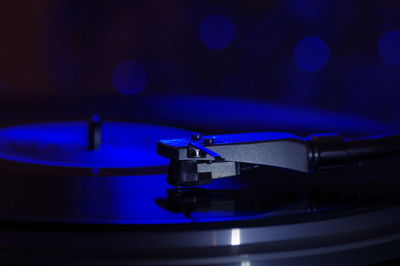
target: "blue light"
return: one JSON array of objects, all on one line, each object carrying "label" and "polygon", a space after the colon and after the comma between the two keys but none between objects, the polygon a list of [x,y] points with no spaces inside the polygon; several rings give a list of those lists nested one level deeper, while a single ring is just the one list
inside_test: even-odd
[{"label": "blue light", "polygon": [[91,121],[95,123],[97,123],[101,121],[101,116],[97,114],[95,114],[91,117]]},{"label": "blue light", "polygon": [[398,30],[393,30],[385,33],[382,37],[379,42],[379,53],[381,58],[387,63],[396,66],[400,66],[400,31]]},{"label": "blue light", "polygon": [[120,93],[128,95],[133,95],[143,91],[147,84],[148,80],[147,72],[146,71],[142,64],[136,61],[126,61],[117,65],[114,70],[113,77],[113,85]]},{"label": "blue light", "polygon": [[[192,218],[187,218],[183,212],[173,212],[158,204],[156,200],[162,200],[166,201],[168,199],[167,188],[172,188],[167,185],[166,175],[148,175],[146,176],[125,176],[97,177],[89,176],[66,179],[64,176],[57,182],[64,184],[74,192],[73,196],[69,195],[64,198],[63,206],[55,212],[51,214],[53,219],[60,217],[63,221],[85,223],[120,224],[173,224],[207,222],[222,222],[232,220],[241,220],[250,219],[259,216],[261,213],[253,212],[245,212],[233,214],[233,212],[228,210],[224,211],[196,211],[192,212]],[[229,178],[223,180],[216,180],[211,184],[207,185],[207,189],[236,189],[241,188],[245,185],[240,183],[235,179]],[[267,212],[262,215],[268,215]],[[0,203],[0,211],[2,206]]]},{"label": "blue light", "polygon": [[37,165],[42,165],[62,167],[97,168],[120,168],[153,167],[168,165],[169,161],[156,153],[157,142],[161,139],[165,139],[185,137],[192,134],[188,131],[169,127],[147,124],[120,122],[106,122],[102,124],[103,140],[100,150],[92,151],[87,149],[88,141],[88,122],[64,122],[23,125],[0,129],[0,160],[5,160]]},{"label": "blue light", "polygon": [[[340,132],[348,135],[355,134],[375,133],[391,131],[392,127],[379,122],[354,116],[341,115],[334,113],[312,109],[298,108],[283,105],[269,104],[262,102],[231,98],[220,98],[201,96],[183,95],[155,99],[154,103],[158,108],[154,111],[154,115],[157,119],[166,123],[171,122],[182,124],[189,128],[207,129],[222,132],[279,131],[310,134],[314,132]],[[204,120],[204,106],[218,106],[218,112],[214,115],[208,117]],[[201,102],[201,105],[193,105],[194,102]],[[164,110],[170,110],[166,113]]]},{"label": "blue light", "polygon": [[330,56],[330,51],[328,46],[320,37],[312,36],[310,37],[306,37],[301,40],[296,44],[295,51],[294,55],[296,64],[302,69],[309,72],[313,72],[317,71],[321,69],[328,63]]},{"label": "blue light", "polygon": [[222,50],[228,47],[232,42],[234,38],[234,26],[230,19],[223,15],[210,15],[205,17],[201,23],[200,28],[199,34],[202,41],[209,49],[216,50]]}]

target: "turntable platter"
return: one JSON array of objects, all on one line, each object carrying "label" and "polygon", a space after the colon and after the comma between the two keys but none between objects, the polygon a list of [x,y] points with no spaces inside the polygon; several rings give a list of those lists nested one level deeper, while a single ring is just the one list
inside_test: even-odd
[{"label": "turntable platter", "polygon": [[[396,177],[398,173],[387,173],[387,178],[376,179],[376,174],[371,171],[374,167],[346,169],[347,174],[340,179],[336,176],[336,182],[344,184],[338,188],[333,185],[323,186],[333,182],[325,175],[318,174],[312,178],[302,173],[284,171],[280,169],[258,168],[238,177],[221,179],[200,188],[175,189],[167,184],[166,174],[157,174],[117,176],[79,176],[24,174],[4,173],[1,178],[0,195],[0,220],[5,221],[43,222],[82,224],[124,225],[169,225],[196,224],[200,227],[205,223],[220,223],[226,227],[229,221],[239,223],[246,221],[269,221],[277,218],[284,219],[301,216],[312,218],[316,214],[331,213],[337,211],[360,208],[366,205],[398,198],[400,184]],[[344,180],[362,179],[366,182],[355,187],[351,183],[345,184]],[[368,175],[375,177],[372,181]],[[312,180],[319,181],[313,184]],[[334,175],[340,176],[341,172]]]},{"label": "turntable platter", "polygon": [[[274,265],[326,265],[326,261],[334,261],[330,265],[354,265],[354,260],[358,265],[390,259],[398,253],[399,236],[397,232],[400,221],[398,199],[399,184],[398,173],[382,172],[380,176],[372,172],[373,166],[365,169],[347,169],[343,179],[370,179],[363,184],[324,188],[306,189],[300,187],[308,177],[265,169],[257,169],[249,176],[217,180],[199,190],[169,190],[165,175],[99,177],[91,176],[13,175],[2,174],[0,190],[1,249],[4,257],[28,266],[38,259],[52,265],[70,265],[77,261],[84,265],[101,261],[103,265],[116,265],[121,260],[128,261],[127,265],[265,265],[272,261]],[[324,175],[317,175],[317,181],[328,177]],[[352,264],[347,263],[350,251]],[[336,173],[337,179],[342,179],[341,173]],[[61,260],[66,264],[56,263]],[[374,181],[368,176],[376,177]]]},{"label": "turntable platter", "polygon": [[35,165],[52,167],[87,168],[93,169],[100,168],[136,168],[164,166],[168,165],[168,160],[158,155],[155,151],[158,140],[165,138],[183,137],[192,134],[188,131],[170,127],[149,124],[121,122],[102,122],[102,143],[98,150],[88,150],[88,132],[89,123],[81,122],[59,122],[57,123],[45,123],[16,126],[0,129],[0,160],[3,164],[7,162],[20,163],[26,165]]},{"label": "turntable platter", "polygon": [[[185,137],[192,132],[173,128],[148,124],[109,122],[102,123],[102,144],[96,149],[88,149],[88,122],[59,122],[0,128],[0,164],[2,171],[0,182],[0,248],[3,252],[0,260],[17,262],[21,265],[29,265],[40,260],[49,265],[94,264],[100,261],[102,265],[115,265],[124,260],[129,265],[265,265],[270,262],[276,265],[321,265],[331,261],[331,265],[353,265],[348,263],[350,254],[352,263],[365,264],[394,258],[398,255],[399,235],[400,170],[391,166],[399,164],[399,158],[368,163],[362,167],[353,166],[309,175],[277,168],[260,167],[247,171],[236,177],[221,179],[199,188],[173,188],[167,184],[167,160],[155,154],[155,146],[159,139]],[[109,174],[103,169],[128,169],[149,169],[150,170],[122,175]],[[75,169],[87,169],[89,174],[82,174]],[[90,172],[101,167],[101,174]],[[44,168],[53,170],[41,172]],[[24,166],[26,171],[19,172]]]}]

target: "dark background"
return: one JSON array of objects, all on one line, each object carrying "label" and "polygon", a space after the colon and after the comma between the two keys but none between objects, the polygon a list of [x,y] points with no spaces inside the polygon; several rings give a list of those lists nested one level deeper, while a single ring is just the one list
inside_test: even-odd
[{"label": "dark background", "polygon": [[165,0],[142,1],[120,0],[30,0],[26,1],[1,1],[0,8],[0,95],[2,102],[22,100],[33,102],[46,99],[73,99],[122,95],[133,99],[140,94],[158,95],[163,94],[196,94],[246,99],[304,107],[310,107],[373,118],[394,125],[399,125],[400,43],[400,5],[399,1],[305,0],[268,1],[256,0],[228,1],[191,1]]}]

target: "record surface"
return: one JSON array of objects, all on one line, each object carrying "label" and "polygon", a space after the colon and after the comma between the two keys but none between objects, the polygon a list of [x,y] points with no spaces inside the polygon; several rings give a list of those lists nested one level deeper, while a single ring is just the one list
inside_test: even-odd
[{"label": "record surface", "polygon": [[156,175],[99,177],[95,176],[7,175],[1,177],[0,197],[0,261],[4,263],[10,262],[28,265],[33,262],[62,265],[81,264],[108,265],[267,265],[344,265],[365,264],[391,259],[398,255],[400,216],[398,171],[381,171],[391,165],[398,164],[398,160],[389,162],[379,162],[360,168],[356,167],[312,176],[268,168],[260,168],[241,176],[217,180],[211,184],[200,188],[174,189],[166,184],[166,174]]},{"label": "record surface", "polygon": [[334,213],[335,211],[350,210],[397,199],[400,189],[399,181],[395,178],[397,173],[383,172],[378,166],[360,168],[356,167],[311,175],[266,167],[248,171],[239,176],[217,180],[208,185],[197,188],[176,189],[168,185],[166,179],[168,173],[158,174],[116,176],[77,176],[3,173],[0,188],[0,219],[12,221],[47,222],[86,224],[162,225],[197,224],[201,227],[202,223],[235,221],[240,223],[245,220],[253,221],[263,221],[277,217],[284,218],[298,216],[311,216],[316,213]]},{"label": "record surface", "polygon": [[[172,188],[166,181],[168,160],[155,154],[158,139],[188,137],[189,131],[149,124],[104,122],[104,143],[98,151],[88,151],[87,146],[88,125],[85,121],[35,124],[0,129],[0,164],[2,172],[0,182],[0,262],[28,265],[39,261],[46,265],[94,264],[100,265],[267,265],[347,265],[372,263],[397,257],[400,242],[399,171],[395,166],[399,164],[399,159],[367,162],[363,167],[355,166],[308,175],[280,169],[261,167],[244,173],[240,176],[216,180],[212,184],[198,188]],[[203,112],[191,117],[189,112],[178,116],[178,126],[184,125],[194,117],[203,123],[202,127],[224,131],[252,129],[267,130],[285,126],[265,123],[264,119],[246,127],[243,117],[230,116],[232,128],[221,122],[219,112],[208,121]],[[369,127],[383,133],[385,127],[352,122],[338,123],[343,125],[339,132],[355,132]],[[135,171],[122,174],[110,173],[106,169],[128,169]],[[177,122],[176,117],[171,113],[164,115]],[[267,114],[276,108],[266,109]],[[355,125],[347,131],[348,124]],[[109,149],[104,155],[101,149]],[[83,168],[89,171],[75,171]]]},{"label": "record surface", "polygon": [[9,127],[0,129],[0,163],[4,166],[11,163],[18,164],[18,166],[13,165],[16,170],[23,168],[31,173],[35,173],[36,168],[51,170],[53,174],[73,173],[72,170],[87,169],[97,171],[103,169],[125,169],[166,167],[169,161],[156,153],[156,145],[160,139],[190,136],[190,131],[164,126],[140,123],[116,122],[103,122],[101,127],[102,142],[98,150],[88,150],[89,122],[56,122],[51,123],[32,124]]}]

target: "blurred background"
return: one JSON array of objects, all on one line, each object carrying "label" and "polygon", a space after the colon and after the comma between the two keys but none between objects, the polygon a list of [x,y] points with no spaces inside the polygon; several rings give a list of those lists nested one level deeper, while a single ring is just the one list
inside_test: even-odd
[{"label": "blurred background", "polygon": [[[1,102],[8,105],[22,100],[30,105],[14,105],[29,114],[35,104],[45,105],[49,99],[61,101],[68,99],[110,99],[114,97],[128,101],[147,95],[195,95],[203,97],[223,97],[332,112],[346,113],[396,126],[400,125],[399,95],[400,75],[400,2],[387,0],[379,1],[332,0],[268,0],[210,1],[157,0],[143,1],[121,0],[29,0],[25,1],[3,1],[0,5],[0,94]],[[206,106],[207,111],[217,106]]]}]

